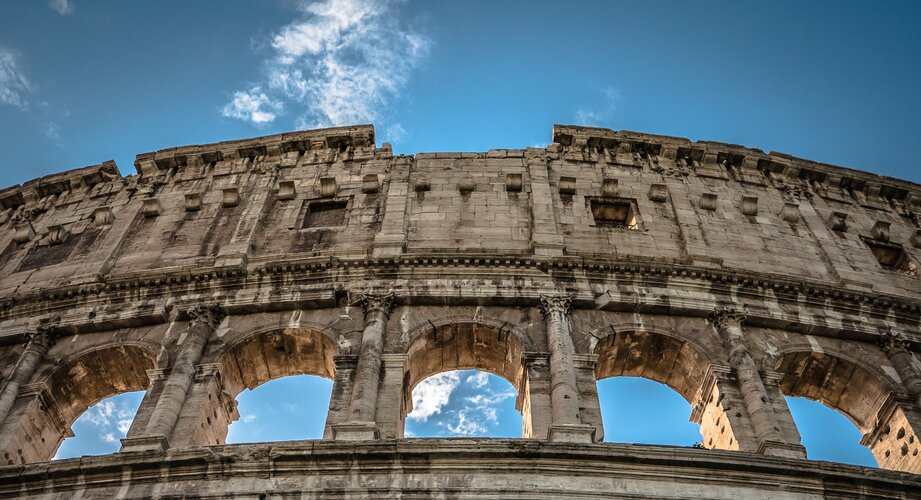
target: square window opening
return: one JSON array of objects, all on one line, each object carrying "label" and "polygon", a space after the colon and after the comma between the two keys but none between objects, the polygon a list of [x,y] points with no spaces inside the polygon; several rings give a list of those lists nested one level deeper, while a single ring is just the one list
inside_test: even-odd
[{"label": "square window opening", "polygon": [[304,218],[303,228],[319,228],[340,227],[345,225],[346,219],[346,214],[347,200],[334,200],[330,201],[320,201],[308,202],[307,209]]},{"label": "square window opening", "polygon": [[867,239],[864,240],[881,266],[886,269],[913,276],[917,276],[919,268],[918,264],[900,245]]},{"label": "square window opening", "polygon": [[629,200],[614,200],[594,199],[590,200],[591,210],[595,223],[597,227],[612,228],[635,230],[639,229],[636,211],[633,203]]}]

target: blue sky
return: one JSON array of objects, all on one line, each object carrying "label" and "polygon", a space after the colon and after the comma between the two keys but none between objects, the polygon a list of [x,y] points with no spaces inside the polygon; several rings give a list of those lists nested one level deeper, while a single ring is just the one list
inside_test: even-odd
[{"label": "blue sky", "polygon": [[[312,127],[371,121],[377,126],[378,142],[391,141],[397,153],[474,150],[547,144],[553,123],[575,123],[742,144],[921,182],[915,145],[921,132],[921,57],[921,2],[616,2],[486,1],[436,2],[344,0],[250,0],[129,2],[117,0],[0,0],[0,186],[20,183],[42,175],[115,159],[124,174],[133,173],[134,154],[184,144],[205,143]],[[452,410],[450,405],[415,425],[437,429],[436,419]],[[257,416],[246,425],[266,422]]]}]

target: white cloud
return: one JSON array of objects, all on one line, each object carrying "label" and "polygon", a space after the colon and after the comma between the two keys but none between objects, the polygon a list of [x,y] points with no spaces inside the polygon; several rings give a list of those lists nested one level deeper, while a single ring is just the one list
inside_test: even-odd
[{"label": "white cloud", "polygon": [[111,433],[107,433],[103,436],[104,441],[112,443],[116,442],[116,438],[115,438],[113,433],[109,432]]},{"label": "white cloud", "polygon": [[71,14],[74,10],[74,4],[69,0],[51,0],[49,3],[49,7],[57,12],[61,15],[67,15]]},{"label": "white cloud", "polygon": [[236,91],[230,103],[226,104],[222,112],[224,116],[250,121],[255,125],[263,125],[272,122],[277,117],[276,113],[282,110],[282,103],[272,100],[263,92],[259,86],[256,86],[247,91]]},{"label": "white cloud", "polygon": [[448,403],[452,393],[460,383],[460,376],[455,370],[434,375],[420,382],[413,390],[413,410],[406,418],[424,422],[433,415],[439,413]]},{"label": "white cloud", "polygon": [[[399,0],[321,0],[312,2],[300,0],[301,17],[280,29],[272,38],[270,44],[274,52],[265,65],[266,69],[261,82],[244,91],[235,92],[232,101],[222,110],[225,116],[246,120],[258,125],[273,121],[283,108],[297,110],[295,125],[300,129],[375,122],[383,119],[386,108],[404,87],[412,70],[428,55],[431,43],[420,34],[402,26],[396,11]],[[387,131],[392,136],[405,136],[405,131],[398,124]]]},{"label": "white cloud", "polygon": [[253,414],[249,414],[242,416],[241,419],[243,423],[250,423],[256,420],[257,416]]},{"label": "white cloud", "polygon": [[591,106],[582,107],[576,111],[574,119],[577,125],[590,126],[610,126],[609,122],[616,114],[621,97],[620,91],[611,87],[605,87],[600,90],[602,97]]},{"label": "white cloud", "polygon": [[448,430],[452,433],[459,436],[479,436],[484,435],[487,431],[486,427],[479,423],[475,418],[470,416],[470,412],[467,408],[458,412],[458,418],[457,423],[453,425],[447,424]]},{"label": "white cloud", "polygon": [[469,375],[466,379],[466,383],[471,384],[475,388],[481,388],[487,385],[489,380],[488,373],[481,371],[476,371],[473,375]]},{"label": "white cloud", "polygon": [[0,104],[12,105],[23,110],[28,110],[28,97],[32,90],[31,85],[21,69],[18,55],[11,50],[0,46]]},{"label": "white cloud", "polygon": [[120,419],[117,423],[117,427],[118,431],[122,434],[127,434],[127,433],[134,419]]}]

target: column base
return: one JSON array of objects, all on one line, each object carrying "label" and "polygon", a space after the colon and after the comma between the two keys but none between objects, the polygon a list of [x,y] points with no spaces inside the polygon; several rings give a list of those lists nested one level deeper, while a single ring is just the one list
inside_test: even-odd
[{"label": "column base", "polygon": [[138,437],[121,439],[121,447],[120,452],[160,451],[168,450],[170,446],[168,439],[164,436],[151,436],[147,437]]},{"label": "column base", "polygon": [[402,255],[405,250],[405,234],[380,234],[375,238],[372,253],[372,257],[393,257]]},{"label": "column base", "polygon": [[797,444],[790,444],[777,441],[765,440],[759,446],[757,453],[770,456],[774,456],[786,458],[802,459],[806,459],[806,452],[804,446]]},{"label": "column base", "polygon": [[565,425],[551,425],[548,432],[548,440],[552,442],[561,442],[582,443],[589,444],[594,442],[595,434],[596,429],[592,426],[583,424],[574,425],[569,424]]},{"label": "column base", "polygon": [[346,441],[358,441],[375,440],[380,439],[379,431],[375,423],[367,422],[353,423],[335,424],[331,426],[333,438],[333,440]]},{"label": "column base", "polygon": [[531,250],[535,256],[548,257],[555,257],[562,256],[564,253],[565,245],[561,243],[537,242],[536,241],[531,243]]}]

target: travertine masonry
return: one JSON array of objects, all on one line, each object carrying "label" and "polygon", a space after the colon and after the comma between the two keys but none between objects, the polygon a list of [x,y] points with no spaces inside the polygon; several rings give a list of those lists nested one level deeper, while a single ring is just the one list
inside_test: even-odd
[{"label": "travertine masonry", "polygon": [[[0,463],[0,496],[110,498],[272,496],[473,496],[785,498],[917,497],[921,464],[921,331],[921,185],[733,145],[558,124],[550,147],[468,153],[425,153],[394,156],[389,145],[375,146],[373,126],[358,126],[300,132],[137,155],[137,175],[121,177],[113,162],[60,173],[0,191]],[[453,369],[486,369],[514,385],[523,419],[522,440],[405,440],[404,427],[414,385],[433,374]],[[605,444],[595,380],[635,375],[665,383],[689,401],[706,450]],[[323,376],[334,381],[323,441],[223,446],[229,424],[239,417],[235,399],[242,390],[295,373]],[[885,471],[807,462],[784,395],[814,398],[849,416]],[[147,390],[119,454],[47,464],[79,415],[99,399],[131,390]]]}]

